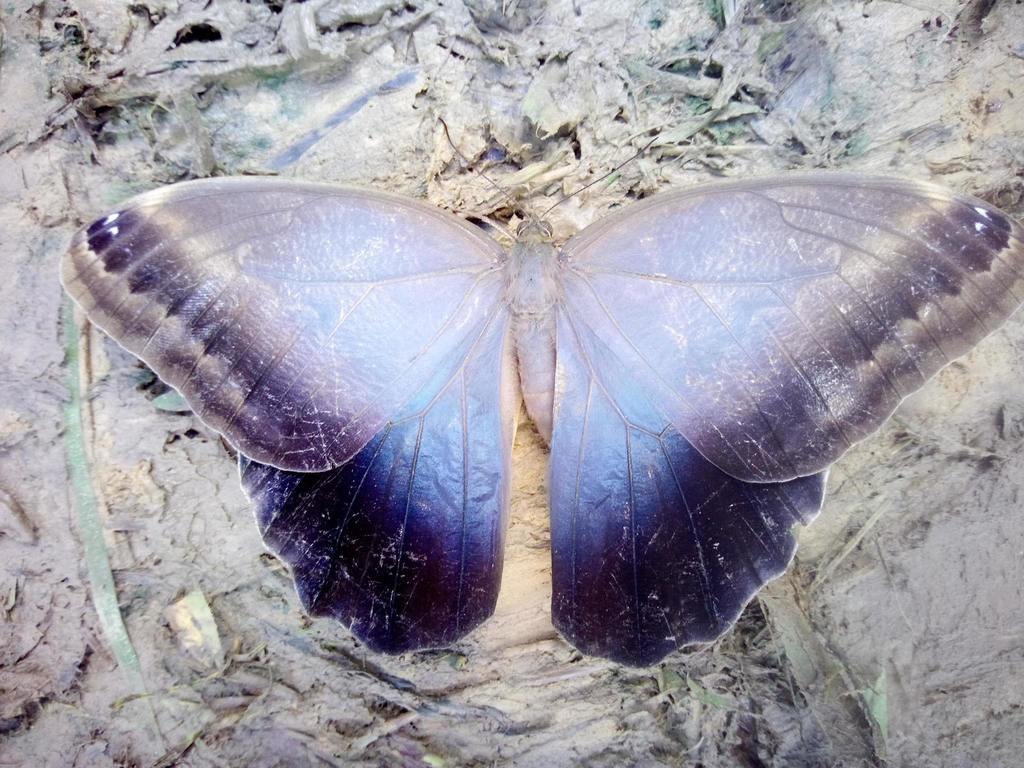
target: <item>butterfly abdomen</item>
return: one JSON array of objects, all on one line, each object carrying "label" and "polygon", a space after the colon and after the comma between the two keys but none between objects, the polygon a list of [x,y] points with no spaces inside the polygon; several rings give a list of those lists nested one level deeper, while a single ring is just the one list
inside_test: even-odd
[{"label": "butterfly abdomen", "polygon": [[529,415],[546,441],[550,441],[551,433],[555,367],[555,329],[554,310],[559,294],[557,251],[551,244],[529,242],[517,244],[512,250],[508,263],[507,300],[513,317],[513,334],[522,394]]}]

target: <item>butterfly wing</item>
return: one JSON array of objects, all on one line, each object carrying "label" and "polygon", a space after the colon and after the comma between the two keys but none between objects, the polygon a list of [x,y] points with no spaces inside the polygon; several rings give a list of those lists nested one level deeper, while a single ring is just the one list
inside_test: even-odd
[{"label": "butterfly wing", "polygon": [[502,303],[501,248],[449,213],[399,197],[288,181],[242,178],[189,182],[145,193],[76,235],[62,263],[62,283],[94,322],[149,365],[167,383],[179,390],[193,411],[249,458],[290,471],[324,471],[348,461],[389,421],[421,406],[413,395],[434,392],[463,361]]},{"label": "butterfly wing", "polygon": [[557,318],[557,389],[551,459],[553,621],[562,634],[583,651],[633,665],[653,664],[683,644],[714,639],[734,623],[743,608],[763,584],[784,572],[796,548],[791,526],[812,521],[823,499],[825,472],[781,483],[749,483],[732,478],[703,457],[626,377],[620,375],[619,359],[584,326],[561,309]]},{"label": "butterfly wing", "polygon": [[821,505],[825,470],[846,448],[878,427],[903,397],[1009,316],[1024,295],[1024,248],[1021,229],[992,207],[921,184],[831,175],[813,175],[711,186],[657,199],[600,222],[569,242],[563,252],[562,297],[557,320],[557,364],[551,461],[554,621],[565,635],[585,650],[635,664],[653,663],[678,646],[719,636],[763,583],[785,570],[795,548],[790,526],[811,521]]},{"label": "butterfly wing", "polygon": [[240,463],[243,487],[254,503],[257,521],[266,544],[291,566],[300,598],[309,614],[330,616],[346,625],[372,649],[392,653],[447,645],[471,630],[493,613],[500,583],[508,502],[510,455],[516,410],[514,369],[510,365],[507,316],[492,324],[454,377],[420,412],[388,424],[349,462],[323,473],[294,473],[243,459]]},{"label": "butterfly wing", "polygon": [[181,392],[194,411],[240,450],[244,486],[253,499],[264,541],[291,565],[301,598],[310,612],[338,617],[372,647],[391,651],[442,645],[469,631],[492,611],[500,579],[513,424],[519,403],[508,343],[509,315],[503,299],[502,249],[468,225],[436,209],[397,197],[275,180],[222,179],[177,185],[142,195],[77,234],[62,264],[63,284],[93,320]]},{"label": "butterfly wing", "polygon": [[1024,299],[1024,230],[999,211],[980,201],[951,194],[929,184],[843,175],[815,174],[723,184],[660,197],[602,221],[569,242],[562,254],[569,267],[564,284],[568,309],[603,339],[675,426],[706,458],[730,475],[747,481],[776,482],[819,472],[880,425],[906,396],[1006,319]]}]

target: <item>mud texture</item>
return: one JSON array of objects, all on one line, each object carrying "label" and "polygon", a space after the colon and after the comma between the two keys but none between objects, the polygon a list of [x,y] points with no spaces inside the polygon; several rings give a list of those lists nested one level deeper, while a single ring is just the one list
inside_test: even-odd
[{"label": "mud texture", "polygon": [[[406,193],[485,222],[515,225],[515,204],[538,212],[628,159],[657,134],[647,152],[549,214],[560,239],[631,200],[710,179],[798,169],[839,168],[930,179],[1024,215],[1024,11],[1012,0],[840,3],[625,0],[340,2],[13,0],[0,9],[0,526],[0,766],[660,766],[1017,766],[1024,754],[1024,388],[1024,318],[1018,316],[902,405],[889,424],[832,468],[824,512],[801,536],[795,566],[748,607],[735,630],[711,646],[674,654],[656,669],[630,669],[579,655],[552,630],[544,447],[528,423],[519,430],[509,546],[497,615],[447,651],[388,657],[371,654],[334,623],[304,618],[287,575],[261,544],[229,450],[126,353],[73,314],[57,283],[57,262],[77,226],[136,192],[186,178],[224,174],[276,174]],[[104,600],[89,577],[88,498],[94,493],[117,602],[138,661],[110,641],[93,603]],[[452,151],[439,117],[465,159]],[[514,204],[478,171],[512,193]]]}]

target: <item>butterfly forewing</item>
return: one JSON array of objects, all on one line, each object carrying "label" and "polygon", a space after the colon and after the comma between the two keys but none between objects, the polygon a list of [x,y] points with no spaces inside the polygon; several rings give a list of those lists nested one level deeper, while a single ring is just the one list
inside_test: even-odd
[{"label": "butterfly forewing", "polygon": [[702,454],[732,476],[749,481],[781,481],[821,471],[884,421],[903,397],[1005,320],[1024,296],[1024,232],[1004,214],[977,200],[958,197],[927,184],[825,174],[716,185],[663,196],[597,223],[569,242],[562,254],[569,267],[564,282],[566,308],[611,348],[616,360]]},{"label": "butterfly forewing", "polygon": [[64,285],[94,321],[181,392],[194,411],[247,456],[286,470],[323,471],[350,459],[387,422],[421,406],[413,396],[432,396],[462,361],[501,301],[504,285],[499,266],[504,254],[496,244],[455,217],[425,205],[395,197],[278,180],[223,179],[182,184],[145,194],[77,234],[61,268]]}]

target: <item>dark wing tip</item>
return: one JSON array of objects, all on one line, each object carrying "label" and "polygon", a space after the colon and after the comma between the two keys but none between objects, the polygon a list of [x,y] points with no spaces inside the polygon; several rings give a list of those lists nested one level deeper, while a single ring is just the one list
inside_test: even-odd
[{"label": "dark wing tip", "polygon": [[258,385],[264,392],[286,386],[269,375],[274,371],[252,372],[248,368],[273,359],[271,352],[247,352],[259,342],[264,346],[281,339],[281,330],[264,326],[262,337],[256,338],[252,319],[257,313],[247,308],[267,306],[265,294],[227,269],[207,274],[202,270],[200,257],[181,244],[172,212],[161,212],[161,203],[181,190],[174,187],[145,193],[127,206],[98,218],[75,233],[59,265],[62,285],[94,324],[152,368],[167,383],[179,391],[201,419],[255,459],[299,471],[323,471],[335,465],[338,456],[327,456],[303,434],[296,434],[286,407],[265,414],[253,392]]}]

